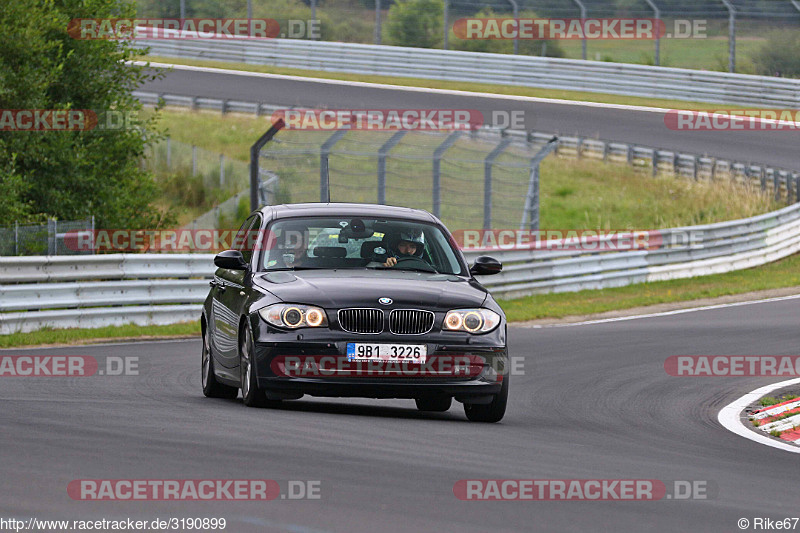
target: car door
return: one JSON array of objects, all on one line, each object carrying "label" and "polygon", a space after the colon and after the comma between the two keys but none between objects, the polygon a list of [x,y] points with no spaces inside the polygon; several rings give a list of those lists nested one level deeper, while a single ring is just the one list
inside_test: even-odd
[{"label": "car door", "polygon": [[[213,341],[221,368],[217,369],[223,374],[230,375],[232,379],[239,379],[237,370],[239,363],[238,340],[238,331],[240,318],[242,314],[247,292],[244,287],[249,285],[250,269],[244,271],[219,268],[215,274],[214,281],[215,285],[212,300],[212,311],[215,324]],[[241,252],[247,264],[251,264],[253,253],[252,247],[247,236],[248,232],[252,230],[257,231],[260,226],[260,215],[254,214],[249,217],[238,231],[234,243],[234,248]]]}]

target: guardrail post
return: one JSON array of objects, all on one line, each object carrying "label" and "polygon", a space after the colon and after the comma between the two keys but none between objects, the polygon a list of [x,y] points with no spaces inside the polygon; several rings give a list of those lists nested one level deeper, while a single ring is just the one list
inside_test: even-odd
[{"label": "guardrail post", "polygon": [[222,99],[221,108],[221,114],[225,114],[227,112],[228,104],[228,100],[226,99]]},{"label": "guardrail post", "polygon": [[627,148],[627,152],[626,157],[628,165],[632,165],[633,161],[634,147],[628,143]]},{"label": "guardrail post", "polygon": [[441,162],[444,152],[454,144],[462,133],[461,131],[454,131],[435,149],[433,156],[433,162],[432,177],[433,181],[432,188],[433,199],[432,200],[434,217],[440,217],[441,197],[441,180],[440,176]]},{"label": "guardrail post", "polygon": [[404,137],[408,130],[404,130],[396,133],[379,148],[378,155],[378,204],[385,205],[386,189],[386,160],[388,152]]},{"label": "guardrail post", "polygon": [[677,152],[673,152],[673,172],[675,177],[679,176],[680,171],[679,164],[679,155]]},{"label": "guardrail post", "polygon": [[651,159],[652,171],[652,177],[657,177],[658,173],[658,150],[654,148],[653,147]]},{"label": "guardrail post", "polygon": [[693,161],[693,179],[698,182],[698,174],[699,160],[699,156],[694,156]]},{"label": "guardrail post", "polygon": [[780,199],[780,178],[778,174],[771,169],[773,174],[774,201],[778,202]]},{"label": "guardrail post", "polygon": [[346,134],[348,130],[344,129],[337,131],[323,143],[320,149],[320,202],[329,202],[330,198],[329,181],[329,164],[328,160],[330,152],[333,146]]},{"label": "guardrail post", "polygon": [[795,182],[795,189],[796,199],[795,197],[796,202],[800,202],[800,176],[797,176],[793,178]]},{"label": "guardrail post", "polygon": [[603,142],[603,161],[607,163],[609,152],[609,142]]},{"label": "guardrail post", "polygon": [[760,170],[760,183],[761,191],[765,193],[767,186],[767,179],[766,172],[763,166],[762,166]]},{"label": "guardrail post", "polygon": [[491,229],[492,207],[492,166],[494,161],[505,149],[512,141],[512,138],[506,137],[488,154],[484,162],[484,218],[483,229]]},{"label": "guardrail post", "polygon": [[786,171],[785,176],[787,188],[787,204],[791,204],[792,202],[792,198],[794,194],[793,187],[793,181],[790,176],[788,172],[787,173]]}]

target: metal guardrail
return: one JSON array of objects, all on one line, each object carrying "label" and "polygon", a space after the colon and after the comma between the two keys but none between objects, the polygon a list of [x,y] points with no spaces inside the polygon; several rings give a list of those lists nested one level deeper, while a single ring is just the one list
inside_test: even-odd
[{"label": "metal guardrail", "polygon": [[[208,254],[119,254],[94,256],[0,258],[0,334],[30,331],[46,327],[97,327],[130,323],[142,325],[164,324],[197,320],[208,289],[207,282],[214,273],[213,256]],[[657,231],[662,245],[653,249],[622,251],[598,251],[582,247],[559,249],[558,243],[544,242],[538,248],[491,251],[467,251],[464,255],[471,263],[478,255],[492,255],[504,263],[503,272],[480,280],[496,297],[509,298],[536,293],[577,291],[720,273],[762,265],[800,251],[800,203],[774,212],[742,220]],[[684,245],[682,238],[689,233],[698,237],[695,241]]]},{"label": "metal guardrail", "polygon": [[463,82],[474,82],[568,90],[728,104],[751,105],[796,109],[800,101],[800,80],[783,78],[630,64],[445,50],[284,39],[259,40],[247,39],[204,40],[200,39],[179,40],[138,40],[133,43],[140,48],[149,47],[152,55],[167,57],[191,58],[369,75],[396,76]]},{"label": "metal guardrail", "polygon": [[48,256],[0,257],[0,334],[33,331],[44,327],[63,328],[79,327],[88,328],[127,324],[158,325],[198,320],[202,303],[208,292],[208,280],[214,272],[213,255],[205,254],[117,254],[86,256]]}]

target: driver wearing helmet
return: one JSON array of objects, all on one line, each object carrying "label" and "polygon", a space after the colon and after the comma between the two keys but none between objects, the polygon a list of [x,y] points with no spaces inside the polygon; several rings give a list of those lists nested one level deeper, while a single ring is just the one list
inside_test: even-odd
[{"label": "driver wearing helmet", "polygon": [[400,233],[395,242],[395,244],[390,251],[390,255],[382,265],[386,267],[391,267],[397,264],[398,260],[404,257],[415,257],[421,259],[424,248],[424,236],[422,230],[407,230]]}]

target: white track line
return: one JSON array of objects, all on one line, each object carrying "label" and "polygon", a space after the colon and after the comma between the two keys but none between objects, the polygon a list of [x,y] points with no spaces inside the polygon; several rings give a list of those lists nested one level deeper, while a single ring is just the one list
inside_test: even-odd
[{"label": "white track line", "polygon": [[632,111],[638,111],[664,114],[668,112],[669,108],[663,108],[571,100],[500,94],[430,88],[332,79],[285,75],[186,65],[138,61],[133,61],[132,64],[140,66],[149,65],[158,68],[171,68],[175,70],[181,70],[210,73],[295,81],[319,83],[352,87],[358,87],[422,93],[475,97],[516,101],[566,105]]},{"label": "white track line", "polygon": [[756,300],[737,302],[674,310],[647,314],[627,316],[593,320],[571,323],[564,323],[541,325],[537,324],[531,325],[527,325],[510,323],[509,326],[539,329],[557,327],[571,327],[640,319],[659,317],[702,311],[756,304],[767,303],[800,298],[800,294]]},{"label": "white track line", "polygon": [[777,441],[747,428],[740,420],[740,413],[749,405],[772,391],[791,385],[800,384],[800,378],[793,379],[765,386],[755,390],[745,395],[726,406],[718,413],[718,420],[721,425],[730,431],[747,439],[769,446],[794,453],[800,453],[800,446],[793,445]]}]

